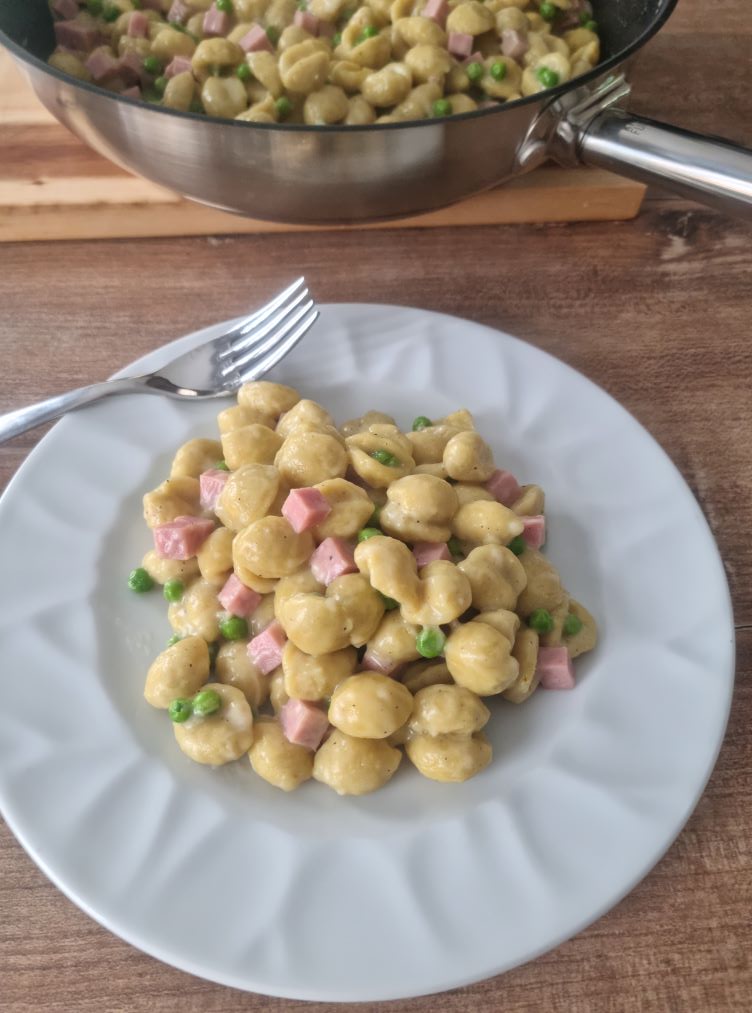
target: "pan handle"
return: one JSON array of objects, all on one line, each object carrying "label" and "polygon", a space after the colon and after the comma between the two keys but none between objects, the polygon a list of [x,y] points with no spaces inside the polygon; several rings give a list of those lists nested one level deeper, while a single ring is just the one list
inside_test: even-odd
[{"label": "pan handle", "polygon": [[576,142],[580,160],[586,164],[601,167],[649,184],[654,184],[710,206],[725,213],[752,220],[752,152],[721,139],[707,137],[637,116],[618,108],[607,108],[595,116],[580,132]]}]

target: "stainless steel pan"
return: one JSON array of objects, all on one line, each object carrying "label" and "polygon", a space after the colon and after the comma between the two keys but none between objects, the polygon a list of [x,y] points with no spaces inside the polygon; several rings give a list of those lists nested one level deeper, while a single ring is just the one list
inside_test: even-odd
[{"label": "stainless steel pan", "polygon": [[752,153],[718,139],[707,138],[628,114],[622,107],[630,91],[623,74],[631,56],[664,24],[678,0],[602,0],[594,5],[607,57],[593,72],[543,94],[494,108],[441,120],[356,127],[313,127],[228,121],[156,108],[71,80],[44,63],[55,43],[46,0],[2,0],[0,7],[0,40],[24,67],[39,98],[53,115],[98,152],[128,169],[196,201],[255,218],[302,223],[342,223],[411,215],[443,206],[529,170],[551,157],[565,164],[591,164],[662,186],[727,212],[752,219]]}]

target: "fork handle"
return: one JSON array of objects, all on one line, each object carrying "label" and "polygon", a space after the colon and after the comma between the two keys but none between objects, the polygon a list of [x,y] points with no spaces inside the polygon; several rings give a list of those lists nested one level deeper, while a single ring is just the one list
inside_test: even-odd
[{"label": "fork handle", "polygon": [[0,444],[33,428],[55,419],[72,410],[113,395],[141,392],[149,389],[140,376],[106,381],[79,388],[32,405],[0,415]]}]

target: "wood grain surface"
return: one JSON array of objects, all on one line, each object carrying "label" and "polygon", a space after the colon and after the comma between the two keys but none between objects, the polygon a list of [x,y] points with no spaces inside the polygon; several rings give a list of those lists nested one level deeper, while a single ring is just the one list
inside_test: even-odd
[{"label": "wood grain surface", "polygon": [[[0,249],[0,412],[103,376],[173,336],[243,311],[298,272],[304,272],[318,300],[403,303],[451,313],[510,331],[567,361],[616,396],[662,444],[691,485],[717,538],[733,594],[738,644],[737,680],[727,735],[706,791],[681,835],[646,879],[605,917],[551,953],[495,979],[434,997],[365,1007],[374,1011],[465,1013],[746,1013],[752,1009],[752,543],[750,537],[752,478],[752,356],[752,235],[750,227],[682,202],[655,196],[636,220],[630,223],[386,230],[367,232],[6,245]],[[91,921],[50,884],[4,827],[0,831],[0,1009],[5,1013],[273,1013],[335,1011],[344,1007],[277,1000],[229,990],[178,972],[138,952]],[[752,102],[746,54],[752,31],[746,0],[683,0],[669,26],[641,56],[635,110],[752,143]],[[0,447],[0,487],[5,484],[41,434],[37,431]],[[23,673],[2,672],[0,679],[23,678]]]}]

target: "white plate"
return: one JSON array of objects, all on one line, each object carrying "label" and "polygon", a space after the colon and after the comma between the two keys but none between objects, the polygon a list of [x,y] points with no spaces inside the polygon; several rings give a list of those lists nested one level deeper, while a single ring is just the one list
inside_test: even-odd
[{"label": "white plate", "polygon": [[[377,306],[328,306],[315,330],[276,374],[332,408],[340,421],[373,406],[393,412],[402,423],[468,405],[502,465],[547,490],[549,551],[570,590],[597,616],[602,638],[598,650],[577,664],[578,686],[572,693],[540,692],[520,709],[494,701],[490,730],[495,759],[484,773],[462,786],[440,785],[421,778],[406,760],[393,782],[373,796],[343,799],[313,781],[289,796],[258,780],[245,762],[213,771],[193,764],[176,749],[169,720],[141,700],[145,669],[170,633],[160,596],[130,594],[125,579],[150,543],[140,515],[140,496],[165,476],[174,449],[188,437],[213,433],[217,402],[193,405],[147,396],[116,399],[63,420],[22,466],[0,503],[0,552],[4,565],[0,603],[0,798],[7,823],[36,862],[69,897],[114,933],[168,963],[229,986],[295,998],[374,1001],[443,990],[504,971],[558,944],[606,911],[653,866],[677,834],[702,793],[723,736],[733,680],[733,637],[728,590],[717,551],[697,504],[671,462],[638,423],[600,389],[555,359],[504,334],[457,319],[415,310]],[[168,358],[162,350],[135,364],[143,371]],[[211,329],[182,342],[205,341]]]}]

